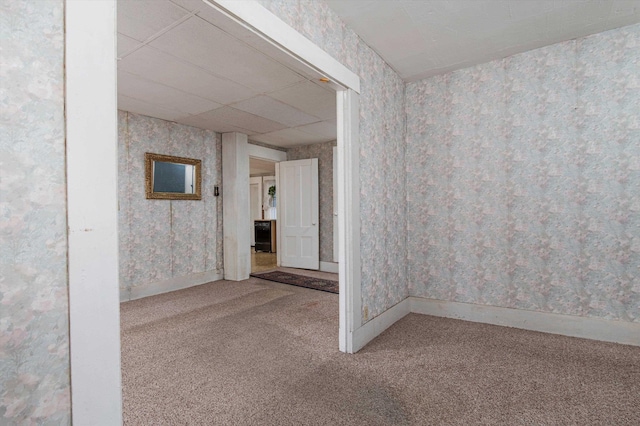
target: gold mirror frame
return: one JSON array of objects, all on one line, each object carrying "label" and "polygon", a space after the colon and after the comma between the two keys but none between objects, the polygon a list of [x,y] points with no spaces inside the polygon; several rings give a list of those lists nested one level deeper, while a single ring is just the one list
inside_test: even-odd
[{"label": "gold mirror frame", "polygon": [[[202,181],[201,176],[201,160],[173,156],[150,153],[145,153],[145,177],[146,199],[189,200],[201,200],[201,185]],[[195,186],[195,190],[193,194],[166,192],[153,192],[153,173],[155,161],[181,164],[188,165],[193,165],[195,170],[195,176],[194,180]]]}]

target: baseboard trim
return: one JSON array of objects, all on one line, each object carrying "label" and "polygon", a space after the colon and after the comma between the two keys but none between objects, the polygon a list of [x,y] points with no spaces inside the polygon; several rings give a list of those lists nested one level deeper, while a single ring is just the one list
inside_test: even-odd
[{"label": "baseboard trim", "polygon": [[462,303],[415,297],[409,297],[410,312],[415,313],[497,325],[562,335],[616,343],[640,346],[640,323],[636,323],[540,312],[499,307]]},{"label": "baseboard trim", "polygon": [[210,271],[172,278],[167,280],[146,284],[139,286],[132,287],[129,291],[121,290],[120,297],[121,302],[133,300],[187,288],[207,283],[213,281],[223,280],[224,274],[222,270],[213,270]]},{"label": "baseboard trim", "polygon": [[325,272],[335,273],[339,273],[339,264],[337,263],[320,261],[320,271]]},{"label": "baseboard trim", "polygon": [[405,316],[410,313],[410,300],[407,298],[382,313],[364,324],[353,332],[352,348],[352,354],[358,351],[396,322]]}]

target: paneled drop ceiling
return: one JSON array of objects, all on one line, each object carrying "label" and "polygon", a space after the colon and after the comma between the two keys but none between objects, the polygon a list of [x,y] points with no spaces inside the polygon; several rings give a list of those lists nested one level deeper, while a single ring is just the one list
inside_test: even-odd
[{"label": "paneled drop ceiling", "polygon": [[330,7],[406,81],[415,81],[434,75],[504,57],[548,45],[640,22],[640,0],[393,0],[364,0],[360,1],[326,0]]},{"label": "paneled drop ceiling", "polygon": [[201,0],[118,0],[118,108],[124,110],[219,132],[240,132],[248,134],[250,139],[282,147],[287,147],[336,140],[336,102],[335,91],[318,81],[318,76],[294,70],[287,63],[290,59],[282,55],[275,59],[264,54],[265,41],[233,26]]}]

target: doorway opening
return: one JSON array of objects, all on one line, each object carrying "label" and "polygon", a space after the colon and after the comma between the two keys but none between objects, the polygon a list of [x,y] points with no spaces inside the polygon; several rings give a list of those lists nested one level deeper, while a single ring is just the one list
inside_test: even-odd
[{"label": "doorway opening", "polygon": [[251,274],[255,273],[273,270],[277,269],[277,201],[276,162],[253,157],[250,157],[249,174],[250,221],[249,225],[251,241]]}]

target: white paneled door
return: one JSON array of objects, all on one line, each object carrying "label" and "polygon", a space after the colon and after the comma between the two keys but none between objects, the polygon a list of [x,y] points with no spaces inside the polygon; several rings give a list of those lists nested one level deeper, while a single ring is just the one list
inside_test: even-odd
[{"label": "white paneled door", "polygon": [[319,269],[319,207],[318,184],[318,158],[301,160],[281,162],[276,165],[279,182],[278,189],[278,224],[280,235],[280,240],[278,244],[281,266],[317,270]]}]

